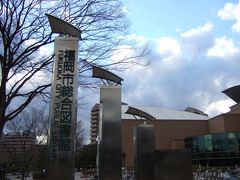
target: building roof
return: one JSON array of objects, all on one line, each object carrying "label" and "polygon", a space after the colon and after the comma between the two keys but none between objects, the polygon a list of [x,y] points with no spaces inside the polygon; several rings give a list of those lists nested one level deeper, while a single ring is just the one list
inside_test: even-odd
[{"label": "building roof", "polygon": [[[165,108],[150,107],[132,106],[131,106],[146,112],[154,117],[158,120],[208,120],[209,118],[209,117],[202,115],[196,114],[191,112],[187,112],[183,110],[163,109]],[[122,119],[135,119],[135,117],[131,115],[124,113],[127,111],[128,107],[128,105],[122,105]],[[140,120],[140,117],[139,118]]]},{"label": "building roof", "polygon": [[235,85],[237,86],[234,86],[223,91],[222,92],[232,99],[234,101],[237,103],[240,103],[240,85]]},{"label": "building roof", "polygon": [[128,108],[126,112],[125,113],[125,114],[129,114],[134,116],[138,116],[144,119],[152,120],[156,120],[156,118],[149,114],[145,111],[143,111],[135,107],[129,106],[128,107]]}]

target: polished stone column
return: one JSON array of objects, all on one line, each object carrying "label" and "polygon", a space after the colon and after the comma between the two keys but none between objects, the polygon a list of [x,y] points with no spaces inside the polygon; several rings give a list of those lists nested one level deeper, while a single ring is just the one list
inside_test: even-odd
[{"label": "polished stone column", "polygon": [[154,158],[155,142],[155,138],[154,125],[152,124],[146,124],[144,123],[134,128],[133,134],[134,152],[134,174],[135,180],[154,180]]},{"label": "polished stone column", "polygon": [[99,180],[122,180],[122,150],[121,143],[122,145],[121,134],[121,86],[114,86],[108,85],[110,86],[102,86],[100,89],[100,119],[99,130],[98,153],[98,170]]}]

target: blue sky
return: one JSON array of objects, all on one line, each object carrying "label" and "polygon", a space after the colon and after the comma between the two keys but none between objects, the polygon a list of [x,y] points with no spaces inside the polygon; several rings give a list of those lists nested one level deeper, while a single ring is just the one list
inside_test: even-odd
[{"label": "blue sky", "polygon": [[[149,66],[134,66],[122,72],[114,72],[124,79],[122,87],[122,100],[130,105],[160,107],[181,110],[189,106],[203,111],[211,117],[228,111],[230,106],[234,105],[234,102],[221,92],[229,87],[240,84],[240,2],[237,0],[202,0],[198,1],[190,0],[125,0],[125,5],[122,11],[125,12],[131,23],[129,35],[124,38],[130,41],[130,44],[121,45],[109,60],[115,61],[127,56],[136,55],[137,51],[142,48],[147,44],[151,50],[148,56],[142,58],[140,61],[150,61]],[[90,110],[95,103],[99,102],[99,92],[95,90],[80,89],[79,96],[78,119],[84,122],[86,132],[89,136],[90,118]],[[40,53],[50,52],[48,47],[41,47]],[[29,43],[33,43],[30,39]]]},{"label": "blue sky", "polygon": [[233,3],[235,4],[239,1],[235,0],[228,1],[226,0],[203,0],[199,1],[189,0],[185,0],[181,1],[177,0],[154,0],[144,1],[142,0],[138,1],[136,0],[126,1],[126,7],[128,11],[128,17],[130,18],[132,25],[131,30],[135,33],[147,36],[151,38],[155,38],[161,36],[165,36],[169,35],[173,36],[177,34],[182,31],[186,31],[194,27],[196,27],[207,22],[212,22],[216,23],[219,34],[223,30],[227,28],[226,26],[230,24],[228,21],[222,22],[217,16],[218,11],[223,8],[226,3]]},{"label": "blue sky", "polygon": [[[159,106],[169,108],[183,109],[188,106],[192,106],[204,111],[212,116],[228,111],[228,107],[235,103],[220,92],[223,90],[239,83],[237,76],[240,75],[238,68],[240,56],[240,46],[239,42],[240,32],[240,17],[239,13],[240,7],[238,1],[214,0],[209,1],[205,0],[198,2],[190,0],[179,1],[175,0],[151,0],[149,1],[130,1],[126,2],[126,12],[132,24],[130,39],[136,42],[140,46],[146,43],[150,44],[151,52],[148,58],[152,63],[146,67],[138,67],[128,70],[121,75],[125,78],[126,86],[123,86],[123,97],[127,102],[135,104],[153,106]],[[141,71],[145,72],[143,78]]]},{"label": "blue sky", "polygon": [[[124,78],[122,89],[122,100],[130,105],[149,106],[182,110],[189,106],[203,111],[212,117],[228,111],[230,106],[236,104],[225,95],[221,91],[240,83],[240,3],[236,0],[203,0],[199,1],[187,0],[150,0],[146,1],[140,0],[132,0],[126,2],[124,10],[131,22],[130,34],[125,38],[131,41],[134,46],[124,45],[111,59],[117,59],[121,56],[130,56],[136,54],[136,49],[140,49],[148,44],[151,49],[150,54],[142,59],[151,61],[150,65],[146,66],[135,66],[123,72],[114,72]],[[89,122],[89,117],[86,115],[81,115],[84,112],[89,112],[91,107],[99,100],[98,93],[92,91],[90,96],[88,91],[82,94],[87,96],[82,100],[88,104],[84,109],[80,109],[80,117],[83,121]],[[89,123],[85,125],[89,128]]]}]

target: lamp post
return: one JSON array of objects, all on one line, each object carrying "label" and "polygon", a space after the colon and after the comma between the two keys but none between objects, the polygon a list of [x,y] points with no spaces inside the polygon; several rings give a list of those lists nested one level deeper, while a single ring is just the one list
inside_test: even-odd
[{"label": "lamp post", "polygon": [[78,48],[81,32],[79,29],[68,23],[52,15],[46,14],[47,16],[53,33],[57,33],[61,35],[55,38],[54,47],[54,64],[52,80],[51,107],[50,106],[49,124],[48,149],[47,180],[73,180],[75,172],[74,167],[75,141],[76,125],[77,111],[76,113],[77,105],[77,80]]}]

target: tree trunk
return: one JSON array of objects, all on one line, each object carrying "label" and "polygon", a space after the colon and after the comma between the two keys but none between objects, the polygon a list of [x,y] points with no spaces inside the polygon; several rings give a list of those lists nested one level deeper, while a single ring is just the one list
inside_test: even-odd
[{"label": "tree trunk", "polygon": [[3,72],[2,79],[0,90],[0,139],[3,133],[3,131],[6,121],[5,117],[6,107],[5,105],[6,101],[6,83],[7,75],[6,75],[7,73],[4,74],[5,70],[3,68],[2,70],[2,74]]},{"label": "tree trunk", "polygon": [[1,117],[0,120],[0,138],[1,138],[3,134],[4,124],[5,126],[5,121],[1,120]]}]

